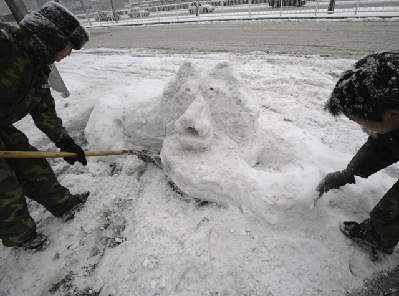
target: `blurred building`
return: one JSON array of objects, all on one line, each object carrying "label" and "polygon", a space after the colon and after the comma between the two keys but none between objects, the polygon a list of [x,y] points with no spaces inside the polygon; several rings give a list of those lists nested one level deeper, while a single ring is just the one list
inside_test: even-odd
[{"label": "blurred building", "polygon": [[[58,2],[66,7],[70,10],[75,14],[79,14],[84,13],[83,6],[87,7],[86,8],[86,12],[105,11],[111,10],[111,0],[60,0],[56,2]],[[22,0],[29,11],[36,10],[38,9],[50,0]],[[129,8],[131,7],[129,0],[112,0],[115,10]],[[8,7],[4,0],[0,0],[0,19],[6,18],[6,15],[10,14]]]}]

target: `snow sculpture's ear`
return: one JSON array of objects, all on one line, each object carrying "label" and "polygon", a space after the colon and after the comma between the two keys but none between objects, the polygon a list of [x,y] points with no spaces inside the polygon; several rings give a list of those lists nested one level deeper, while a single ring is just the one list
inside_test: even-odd
[{"label": "snow sculpture's ear", "polygon": [[214,125],[215,134],[219,132],[227,135],[233,139],[244,142],[253,137],[257,131],[258,125],[257,121],[259,116],[259,109],[254,102],[249,91],[245,85],[239,74],[235,72],[228,62],[220,62],[204,76],[201,86],[201,92],[206,102],[208,103]]},{"label": "snow sculpture's ear", "polygon": [[229,62],[225,61],[224,62],[220,62],[214,66],[212,70],[210,71],[211,75],[212,76],[217,79],[223,80],[229,83],[229,85],[234,85],[237,83],[241,84],[242,82],[241,80],[234,71]]},{"label": "snow sculpture's ear", "polygon": [[191,104],[198,95],[198,84],[200,73],[190,62],[184,62],[174,77],[167,85],[164,89],[160,105],[160,112],[165,120],[166,130],[166,134],[172,134],[176,120],[178,120]]},{"label": "snow sculpture's ear", "polygon": [[195,77],[197,72],[192,63],[185,61],[180,67],[174,78],[168,83],[164,90],[164,97],[170,102],[171,99],[178,100],[183,100],[183,97],[190,97],[190,90],[194,89],[193,81]]},{"label": "snow sculpture's ear", "polygon": [[210,113],[209,108],[207,104],[200,95],[188,108],[184,114],[177,120],[175,126],[175,130],[177,134],[178,139],[185,148],[194,150],[207,148],[209,145],[213,137],[213,133],[212,120]]}]

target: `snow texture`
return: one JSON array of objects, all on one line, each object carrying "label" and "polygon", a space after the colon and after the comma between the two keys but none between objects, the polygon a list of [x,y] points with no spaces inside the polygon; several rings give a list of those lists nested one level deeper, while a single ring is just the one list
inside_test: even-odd
[{"label": "snow texture", "polygon": [[[368,250],[349,241],[338,229],[340,222],[347,220],[361,221],[397,179],[396,165],[365,179],[357,178],[356,183],[326,193],[313,208],[316,186],[326,173],[345,168],[351,158],[368,137],[358,126],[341,117],[335,119],[322,109],[339,76],[354,60],[308,56],[272,55],[263,53],[237,54],[230,53],[182,54],[150,50],[121,50],[100,49],[79,51],[58,65],[72,96],[66,99],[55,93],[58,113],[73,137],[87,150],[145,148],[161,153],[164,170],[131,156],[91,157],[86,167],[69,165],[61,159],[50,160],[60,182],[74,193],[90,190],[91,194],[84,208],[73,220],[63,223],[34,202],[29,202],[29,207],[40,232],[48,236],[51,243],[45,251],[33,254],[0,246],[0,295],[230,295],[294,296],[313,295],[340,296],[363,285],[363,281],[376,273],[393,269],[399,262],[397,250],[392,256],[382,255],[378,262],[372,262]],[[54,149],[54,145],[35,128],[30,118],[26,118],[17,125],[40,150]],[[186,194],[181,193],[171,182]]]}]

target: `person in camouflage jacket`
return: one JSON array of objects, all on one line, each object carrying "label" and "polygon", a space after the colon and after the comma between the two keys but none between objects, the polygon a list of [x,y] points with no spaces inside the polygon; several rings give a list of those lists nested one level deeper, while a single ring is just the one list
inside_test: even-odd
[{"label": "person in camouflage jacket", "polygon": [[[399,51],[381,52],[367,56],[356,63],[353,68],[343,73],[336,85],[325,107],[332,115],[337,116],[343,114],[351,120],[359,124],[370,135],[367,141],[360,149],[344,170],[328,174],[320,183],[317,188],[320,195],[332,189],[337,189],[349,183],[355,183],[355,176],[366,178],[378,171],[398,161],[399,157]],[[355,241],[369,245],[374,248],[388,254],[392,253],[399,240],[399,180],[392,187],[382,198],[370,213],[370,217],[359,223],[351,221],[342,223],[341,230],[349,237]]]},{"label": "person in camouflage jacket", "polygon": [[[66,8],[55,2],[49,2],[40,9],[26,16],[21,22],[19,27],[12,26],[0,23],[0,150],[7,151],[37,151],[34,147],[30,145],[27,137],[19,130],[12,125],[29,114],[38,128],[42,131],[63,151],[74,152],[78,156],[65,158],[68,163],[73,164],[77,161],[86,166],[87,162],[82,148],[74,142],[62,124],[62,120],[57,115],[55,109],[55,103],[50,91],[48,81],[50,66],[54,61],[59,61],[71,54],[72,49],[80,49],[89,39],[89,33]],[[47,160],[43,159],[0,159],[0,237],[3,245],[9,247],[17,246],[26,249],[41,249],[48,243],[45,236],[36,232],[36,225],[29,213],[25,196],[41,204],[56,217],[62,217],[71,212],[86,201],[88,194],[72,195],[66,188],[59,184]]]}]

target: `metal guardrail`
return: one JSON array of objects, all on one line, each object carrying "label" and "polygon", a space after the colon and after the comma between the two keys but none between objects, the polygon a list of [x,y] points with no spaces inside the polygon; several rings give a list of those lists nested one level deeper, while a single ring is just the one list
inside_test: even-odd
[{"label": "metal guardrail", "polygon": [[[214,11],[210,13],[190,14],[187,7],[189,3],[174,4],[174,8],[163,6],[155,6],[150,8],[150,14],[147,16],[140,15],[133,18],[129,17],[128,10],[122,10],[116,11],[117,16],[115,20],[110,11],[111,18],[101,18],[98,12],[89,14],[77,15],[83,24],[89,27],[124,25],[155,24],[159,23],[188,22],[215,20],[246,19],[279,18],[327,17],[399,17],[399,0],[336,0],[333,10],[329,10],[330,0],[308,0],[305,5],[300,7],[288,6],[282,6],[275,8],[269,5],[269,3],[228,5],[227,0],[213,0],[212,3],[215,7]],[[235,0],[235,3],[241,3],[248,0]]]}]

